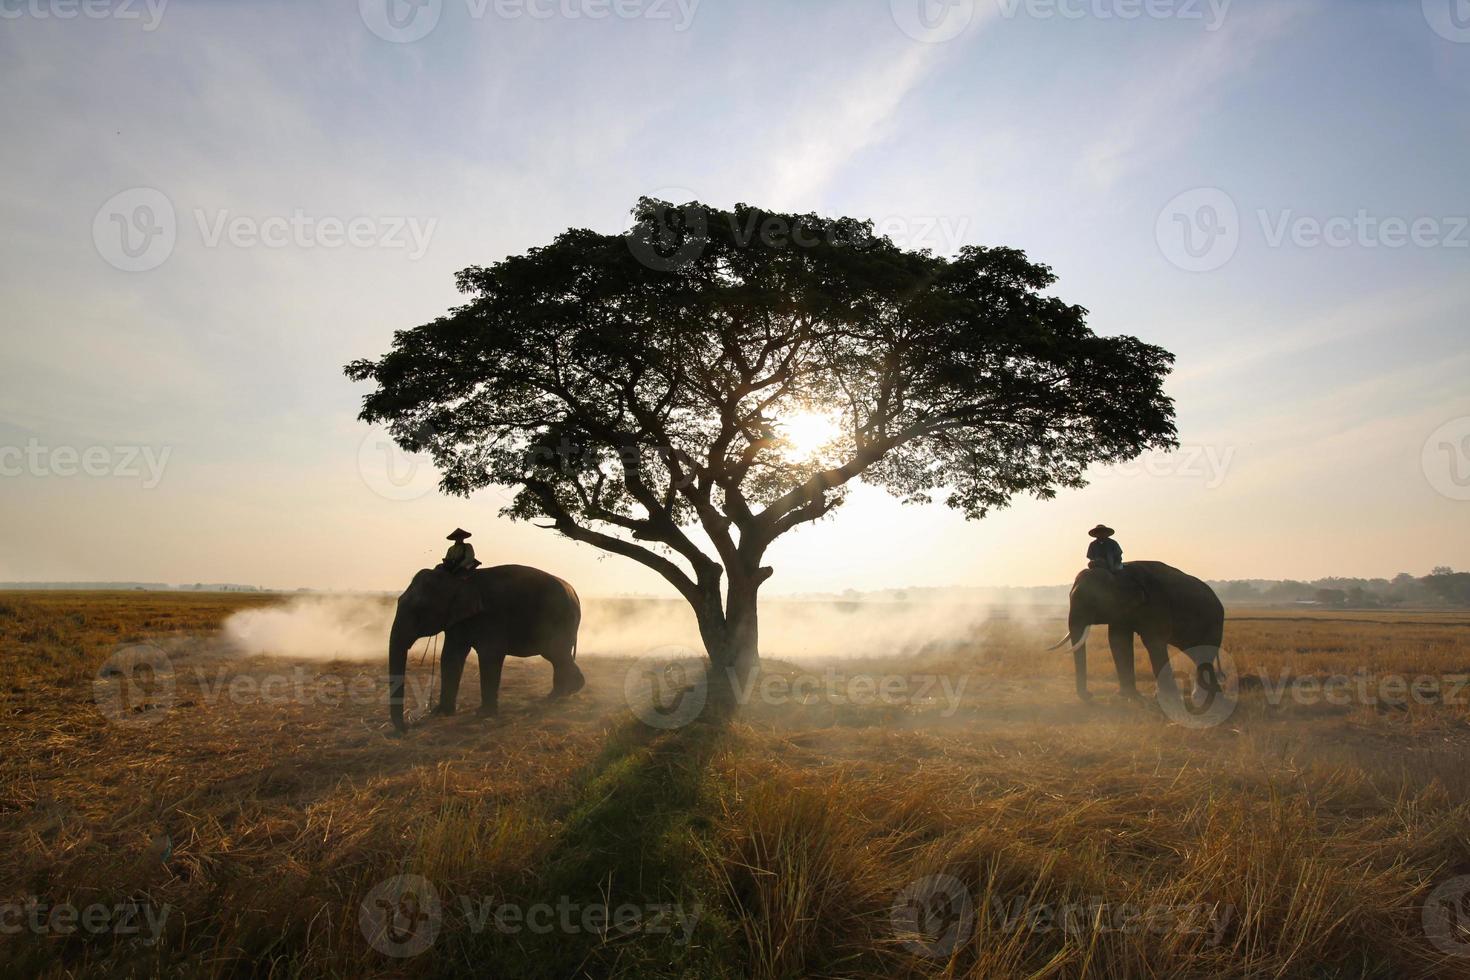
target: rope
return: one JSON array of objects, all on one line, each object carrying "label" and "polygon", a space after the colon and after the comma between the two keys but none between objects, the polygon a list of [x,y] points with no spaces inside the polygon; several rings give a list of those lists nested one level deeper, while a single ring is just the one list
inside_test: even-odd
[{"label": "rope", "polygon": [[430,668],[430,684],[428,700],[425,711],[425,715],[429,714],[435,708],[434,697],[437,685],[438,643],[438,633],[428,638],[419,662],[420,668],[429,659],[432,650],[433,662]]}]

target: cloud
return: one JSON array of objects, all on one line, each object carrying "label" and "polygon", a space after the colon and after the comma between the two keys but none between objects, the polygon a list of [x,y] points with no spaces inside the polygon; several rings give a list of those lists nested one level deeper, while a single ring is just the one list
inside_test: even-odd
[{"label": "cloud", "polygon": [[1229,78],[1246,70],[1271,42],[1282,36],[1293,23],[1320,6],[1315,2],[1265,4],[1244,10],[1232,8],[1219,30],[1204,33],[1191,43],[1171,44],[1166,55],[1141,59],[1139,72],[1117,93],[1115,111],[1100,119],[1099,134],[1084,149],[1078,167],[1082,178],[1096,190],[1106,190],[1135,169],[1155,162],[1189,138]]},{"label": "cloud", "polygon": [[[823,88],[799,87],[796,92],[799,101],[774,142],[775,168],[764,197],[775,207],[806,208],[855,154],[885,138],[905,99],[945,60],[959,55],[965,48],[962,38],[940,43],[916,42],[894,31],[896,48],[888,45],[863,60],[839,62],[847,71],[825,73],[826,84]],[[998,6],[979,4],[965,36],[970,37],[998,13]]]},{"label": "cloud", "polygon": [[[1269,323],[1253,334],[1242,329],[1240,319],[1228,324],[1217,324],[1209,332],[1226,340],[1218,350],[1182,366],[1173,376],[1174,383],[1196,383],[1217,375],[1228,374],[1324,346],[1354,341],[1391,330],[1400,331],[1439,317],[1458,315],[1470,301],[1470,288],[1458,280],[1434,291],[1418,285],[1383,291],[1371,297],[1356,296],[1323,313],[1312,315],[1295,324]],[[1251,336],[1251,343],[1241,343],[1243,336]],[[1285,317],[1286,311],[1277,311],[1276,317]]]}]

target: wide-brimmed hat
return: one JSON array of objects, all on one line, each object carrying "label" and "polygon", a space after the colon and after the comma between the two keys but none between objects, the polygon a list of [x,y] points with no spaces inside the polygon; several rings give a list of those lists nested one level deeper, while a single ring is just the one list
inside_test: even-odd
[{"label": "wide-brimmed hat", "polygon": [[1089,531],[1088,535],[1094,537],[1106,537],[1111,536],[1115,533],[1113,529],[1102,524],[1099,524]]},{"label": "wide-brimmed hat", "polygon": [[460,528],[456,528],[452,533],[447,536],[447,540],[459,541],[471,537],[471,533]]}]

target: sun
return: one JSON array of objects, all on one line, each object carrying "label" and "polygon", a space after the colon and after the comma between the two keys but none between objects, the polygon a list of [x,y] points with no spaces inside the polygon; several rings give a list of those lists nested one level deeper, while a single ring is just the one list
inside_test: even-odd
[{"label": "sun", "polygon": [[790,415],[779,423],[780,431],[789,444],[789,455],[801,459],[809,459],[818,455],[823,448],[841,435],[841,426],[835,413],[825,413],[807,410]]}]

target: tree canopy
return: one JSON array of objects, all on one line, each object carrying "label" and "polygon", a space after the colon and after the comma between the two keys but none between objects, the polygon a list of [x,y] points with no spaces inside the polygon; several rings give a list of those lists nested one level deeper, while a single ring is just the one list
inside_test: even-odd
[{"label": "tree canopy", "polygon": [[[348,377],[374,383],[359,417],[386,425],[400,446],[432,454],[446,492],[463,495],[492,484],[517,488],[508,516],[544,520],[564,535],[641,562],[669,580],[694,606],[709,653],[717,659],[755,652],[755,591],[771,571],[760,563],[777,536],[831,512],[856,477],[910,502],[937,499],[974,519],[1024,493],[1050,499],[1059,488],[1083,486],[1085,468],[1176,445],[1172,402],[1162,391],[1173,355],[1130,336],[1099,337],[1086,326],[1086,310],[1048,294],[1054,274],[1016,249],[969,246],[951,258],[902,249],[861,220],[769,211],[741,204],[728,211],[693,202],[680,206],[643,198],[623,235],[571,228],[544,246],[457,274],[466,302],[430,323],[396,333],[389,353],[347,365]],[[814,415],[832,420],[832,438],[822,446],[803,445],[791,435],[791,420]]]}]

